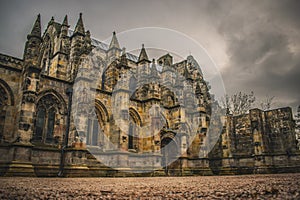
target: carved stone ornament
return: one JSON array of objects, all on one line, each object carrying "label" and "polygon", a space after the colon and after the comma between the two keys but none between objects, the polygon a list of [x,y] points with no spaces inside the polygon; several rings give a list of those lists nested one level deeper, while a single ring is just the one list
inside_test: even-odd
[{"label": "carved stone ornament", "polygon": [[29,93],[25,93],[23,94],[22,103],[26,103],[26,102],[30,103],[34,103],[36,99],[36,94],[35,93],[27,92]]}]

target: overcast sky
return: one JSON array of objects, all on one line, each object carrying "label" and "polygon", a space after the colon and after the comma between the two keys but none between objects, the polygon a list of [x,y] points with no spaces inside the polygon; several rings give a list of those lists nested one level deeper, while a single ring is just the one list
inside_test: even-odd
[{"label": "overcast sky", "polygon": [[285,1],[277,0],[263,1],[259,0],[237,1],[216,0],[196,1],[169,0],[145,1],[140,0],[132,1],[121,0],[99,1],[62,1],[57,0],[45,1],[39,0],[17,1],[11,0],[7,1],[1,0],[0,15],[0,52],[17,57],[22,57],[26,36],[31,29],[37,14],[41,14],[43,29],[53,15],[56,21],[62,22],[64,15],[68,14],[70,27],[74,28],[80,12],[82,12],[86,30],[90,30],[93,37],[103,40],[111,36],[112,30],[118,33],[136,28],[149,27],[158,27],[172,29],[184,34],[193,39],[203,46],[216,64],[217,68],[221,73],[227,93],[231,94],[240,91],[247,92],[254,91],[258,99],[263,99],[266,95],[275,97],[274,107],[289,106],[294,108],[300,104],[300,1]]}]

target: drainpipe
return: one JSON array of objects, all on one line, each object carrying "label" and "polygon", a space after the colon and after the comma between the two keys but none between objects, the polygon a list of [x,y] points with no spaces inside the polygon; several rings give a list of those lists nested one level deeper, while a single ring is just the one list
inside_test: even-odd
[{"label": "drainpipe", "polygon": [[60,162],[60,166],[58,174],[59,177],[63,177],[64,176],[63,172],[64,174],[65,157],[65,150],[68,146],[69,131],[70,127],[70,117],[71,113],[72,99],[72,95],[73,89],[71,88],[67,88],[66,93],[68,97],[68,105],[67,116],[67,120],[65,136],[62,147],[61,148]]}]

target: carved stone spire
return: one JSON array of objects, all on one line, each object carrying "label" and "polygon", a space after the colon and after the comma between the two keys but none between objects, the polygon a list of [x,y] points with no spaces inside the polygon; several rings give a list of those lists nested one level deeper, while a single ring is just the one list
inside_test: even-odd
[{"label": "carved stone spire", "polygon": [[68,30],[69,26],[68,23],[68,19],[67,14],[64,19],[62,24],[60,36],[63,37],[67,36],[68,34]]},{"label": "carved stone spire", "polygon": [[148,56],[144,47],[144,44],[142,44],[142,48],[138,59],[138,62],[145,61],[150,62],[148,58]]},{"label": "carved stone spire", "polygon": [[41,38],[41,24],[40,19],[40,15],[39,13],[35,22],[31,32],[28,36],[27,38],[29,39],[31,37],[36,37]]},{"label": "carved stone spire", "polygon": [[40,15],[39,13],[35,22],[31,32],[27,36],[27,40],[25,46],[23,57],[24,60],[26,64],[26,66],[30,63],[31,66],[37,66],[38,62],[39,50],[39,46],[42,40],[41,35],[41,28]]},{"label": "carved stone spire", "polygon": [[116,48],[120,49],[119,43],[117,39],[116,34],[114,31],[113,34],[111,42],[109,46],[109,49]]},{"label": "carved stone spire", "polygon": [[75,28],[74,34],[79,33],[79,34],[84,35],[85,33],[85,31],[82,18],[82,14],[81,12]]},{"label": "carved stone spire", "polygon": [[62,25],[63,26],[68,26],[66,27],[70,26],[68,24],[68,17],[69,16],[65,15]]}]

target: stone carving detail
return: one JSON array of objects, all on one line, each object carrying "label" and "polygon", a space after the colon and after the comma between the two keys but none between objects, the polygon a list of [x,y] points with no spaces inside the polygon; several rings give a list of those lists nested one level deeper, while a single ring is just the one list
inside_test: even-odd
[{"label": "stone carving detail", "polygon": [[3,64],[10,66],[12,66],[16,68],[21,68],[21,67],[23,63],[24,62],[20,59],[16,58],[6,55],[0,54],[0,63]]},{"label": "stone carving detail", "polygon": [[36,99],[36,94],[31,92],[27,92],[23,94],[23,95],[22,103],[24,104],[26,102],[30,103],[34,103]]}]

